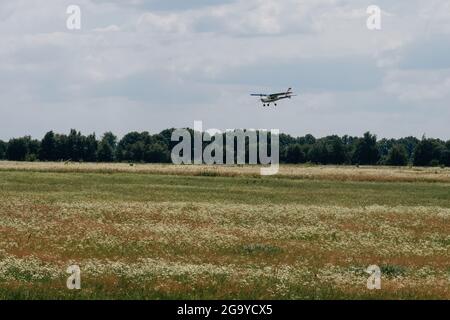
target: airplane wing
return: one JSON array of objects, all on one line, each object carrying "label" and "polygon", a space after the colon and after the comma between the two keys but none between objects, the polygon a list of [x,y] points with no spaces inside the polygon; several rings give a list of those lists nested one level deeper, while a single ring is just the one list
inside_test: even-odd
[{"label": "airplane wing", "polygon": [[276,97],[284,95],[290,95],[294,92],[292,92],[292,88],[290,88],[285,92],[276,93],[269,95],[272,97]]},{"label": "airplane wing", "polygon": [[270,94],[251,94],[251,96],[265,97],[269,97],[271,99],[276,99],[281,96],[293,96],[292,88],[290,88],[285,92],[276,93]]}]

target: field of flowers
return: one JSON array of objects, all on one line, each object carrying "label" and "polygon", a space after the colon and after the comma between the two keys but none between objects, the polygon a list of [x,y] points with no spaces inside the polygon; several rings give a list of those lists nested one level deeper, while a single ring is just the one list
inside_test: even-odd
[{"label": "field of flowers", "polygon": [[[282,166],[278,177],[259,177],[257,167],[221,167],[117,164],[25,163],[0,162],[0,299],[337,299],[425,299],[450,299],[450,170],[446,169]],[[365,271],[369,265],[379,265],[382,275],[381,290],[369,290],[366,285],[369,275]],[[66,268],[71,265],[79,265],[81,269],[81,290],[68,290]]]}]

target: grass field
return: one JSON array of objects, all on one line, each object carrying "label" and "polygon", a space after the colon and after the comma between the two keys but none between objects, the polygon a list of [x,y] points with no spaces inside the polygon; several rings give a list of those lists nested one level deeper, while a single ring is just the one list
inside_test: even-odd
[{"label": "grass field", "polygon": [[[346,167],[306,167],[282,166],[279,176],[260,178],[257,167],[216,167],[159,165],[32,163],[0,162],[0,299],[352,299],[426,299],[450,299],[450,169]],[[367,290],[365,268],[374,264],[380,266],[382,273],[382,290]],[[66,287],[66,268],[74,263],[81,267],[81,290],[70,291]]]}]

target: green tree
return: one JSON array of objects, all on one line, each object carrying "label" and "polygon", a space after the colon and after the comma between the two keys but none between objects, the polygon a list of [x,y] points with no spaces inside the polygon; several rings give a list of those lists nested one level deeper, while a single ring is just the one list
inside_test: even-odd
[{"label": "green tree", "polygon": [[445,166],[450,167],[450,148],[446,148],[442,153],[441,155],[440,164]]},{"label": "green tree", "polygon": [[433,159],[434,150],[434,146],[432,141],[424,136],[420,142],[417,145],[414,151],[413,160],[414,165],[417,166],[430,166]]},{"label": "green tree", "polygon": [[171,139],[173,131],[175,131],[175,129],[173,128],[171,129],[166,129],[162,131],[157,135],[155,135],[156,139],[160,142],[167,146],[168,149],[170,149],[178,143],[176,142],[172,142]]},{"label": "green tree", "polygon": [[376,135],[369,134],[371,132],[366,132],[362,138],[358,139],[356,143],[355,148],[352,159],[352,162],[356,164],[367,165],[373,165],[377,163],[380,157],[379,152],[377,148],[377,140]]},{"label": "green tree", "polygon": [[395,144],[389,151],[387,157],[386,164],[393,166],[404,166],[408,164],[408,157],[407,152],[404,146],[399,144]]},{"label": "green tree", "polygon": [[295,144],[296,144],[296,139],[289,135],[281,133],[279,136],[280,157],[280,161],[286,163],[292,163],[287,159],[288,153],[288,148]]},{"label": "green tree", "polygon": [[55,160],[68,160],[70,159],[68,147],[68,139],[67,135],[63,134],[55,134]]},{"label": "green tree", "polygon": [[439,139],[432,139],[433,149],[433,154],[432,165],[437,166],[441,164],[445,164],[443,162],[443,157],[446,151],[446,149],[445,142]]},{"label": "green tree", "polygon": [[25,138],[27,145],[28,151],[25,160],[28,161],[34,161],[38,160],[39,153],[40,147],[40,141],[35,139],[31,139],[31,137],[29,136],[25,137]]},{"label": "green tree", "polygon": [[328,151],[325,143],[321,140],[319,140],[310,147],[307,155],[307,159],[312,162],[318,164],[327,164],[328,158]]},{"label": "green tree", "polygon": [[1,140],[0,141],[0,160],[2,160],[6,159],[7,143]]},{"label": "green tree", "polygon": [[327,155],[326,153],[326,163],[329,164],[342,164],[346,162],[347,157],[344,144],[343,143],[340,137],[339,137],[335,135],[327,137],[323,140],[325,141]]},{"label": "green tree", "polygon": [[450,165],[450,140],[445,143],[444,149],[441,155],[440,163],[445,166],[449,167]]},{"label": "green tree", "polygon": [[308,134],[303,137],[301,137],[298,139],[300,144],[303,145],[303,144],[314,145],[312,144],[316,143],[316,139],[313,135],[309,134]]},{"label": "green tree", "polygon": [[28,153],[28,143],[26,138],[14,138],[10,140],[9,140],[7,149],[6,154],[7,159],[13,161],[25,161]]},{"label": "green tree", "polygon": [[408,159],[412,161],[413,157],[414,151],[417,145],[420,141],[420,140],[415,137],[409,136],[410,137],[402,138],[399,139],[395,142],[404,146],[407,152],[408,158]]},{"label": "green tree", "polygon": [[129,155],[130,155],[128,160],[134,161],[137,162],[143,162],[144,160],[144,155],[146,147],[146,144],[142,141],[137,141],[137,142],[131,145],[129,149]]},{"label": "green tree", "polygon": [[66,141],[66,149],[68,158],[73,161],[78,161],[82,159],[82,154],[83,150],[82,142],[81,133],[76,131],[75,129],[71,129]]},{"label": "green tree", "polygon": [[115,155],[117,144],[117,137],[113,134],[110,132],[106,132],[103,136],[101,140],[98,145],[97,156],[98,161],[103,162],[113,162],[115,159]]},{"label": "green tree", "polygon": [[395,143],[395,139],[386,139],[384,138],[377,142],[377,147],[381,158],[387,158],[390,150],[391,150]]},{"label": "green tree", "polygon": [[44,137],[41,142],[41,146],[39,152],[39,159],[42,161],[55,161],[57,156],[56,143],[55,135],[53,131],[48,131]]},{"label": "green tree", "polygon": [[300,144],[296,143],[296,144],[289,145],[286,150],[286,154],[285,158],[287,163],[293,164],[304,163],[306,162],[306,158],[305,154],[302,149],[302,147]]},{"label": "green tree", "polygon": [[114,150],[116,149],[117,145],[117,136],[115,135],[111,132],[107,132],[103,134],[102,141],[104,141],[109,144],[112,148]]},{"label": "green tree", "polygon": [[102,140],[99,144],[98,147],[97,156],[97,160],[100,162],[113,162],[115,157],[114,156],[114,151],[110,144],[109,144]]},{"label": "green tree", "polygon": [[138,159],[138,156],[141,152],[138,151],[136,155],[136,150],[140,148],[135,146],[141,139],[140,133],[136,132],[130,132],[123,137],[118,144],[116,152],[116,156],[117,160],[122,161],[139,161],[142,159]]},{"label": "green tree", "polygon": [[97,142],[95,134],[91,134],[86,137],[82,136],[81,141],[82,149],[81,147],[82,153],[81,159],[84,161],[89,162],[93,162],[97,161],[97,154],[98,142]]},{"label": "green tree", "polygon": [[160,143],[155,143],[153,144],[149,144],[145,146],[145,152],[144,150],[143,160],[148,163],[165,163],[169,161],[170,157],[170,153],[166,146]]}]

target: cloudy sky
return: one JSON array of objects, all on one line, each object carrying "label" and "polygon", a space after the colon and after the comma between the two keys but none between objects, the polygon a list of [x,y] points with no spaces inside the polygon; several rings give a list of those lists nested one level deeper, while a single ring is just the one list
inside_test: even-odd
[{"label": "cloudy sky", "polygon": [[[112,131],[120,135],[132,130],[156,132],[168,127],[192,127],[194,120],[203,120],[205,128],[274,128],[296,135],[311,133],[315,135],[342,134],[360,135],[368,129],[380,137],[423,136],[450,139],[450,2],[446,0],[412,0],[406,1],[364,0],[44,0],[0,1],[0,139],[29,134],[39,139],[51,128],[61,133],[75,127],[84,133]],[[264,109],[255,97],[250,97],[248,93],[279,91],[292,87],[299,95],[293,100],[281,102],[277,108]],[[382,31],[371,31],[366,28],[367,6],[374,4],[382,8]],[[82,30],[68,30],[66,8],[72,4],[79,5],[82,13]]]}]

